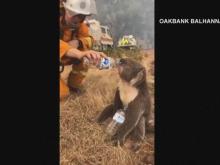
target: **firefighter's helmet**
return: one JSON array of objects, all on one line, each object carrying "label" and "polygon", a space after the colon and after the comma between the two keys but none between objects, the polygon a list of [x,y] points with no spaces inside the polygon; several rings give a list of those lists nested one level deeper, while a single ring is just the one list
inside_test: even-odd
[{"label": "firefighter's helmet", "polygon": [[74,13],[78,14],[89,15],[93,14],[97,14],[96,5],[95,0],[66,0],[68,1],[64,2],[63,3],[64,8]]}]

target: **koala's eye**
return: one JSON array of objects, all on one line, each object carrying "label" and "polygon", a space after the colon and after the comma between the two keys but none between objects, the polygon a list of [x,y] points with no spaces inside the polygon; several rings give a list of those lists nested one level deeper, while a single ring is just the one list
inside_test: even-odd
[{"label": "koala's eye", "polygon": [[119,63],[120,65],[125,64],[126,64],[126,60],[122,59],[120,59]]}]

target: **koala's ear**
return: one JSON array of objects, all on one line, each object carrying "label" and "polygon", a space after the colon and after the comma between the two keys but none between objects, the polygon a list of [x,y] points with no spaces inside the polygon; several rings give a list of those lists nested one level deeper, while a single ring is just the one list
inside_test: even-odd
[{"label": "koala's ear", "polygon": [[145,81],[146,70],[145,69],[141,69],[136,76],[136,77],[130,80],[130,84],[133,86],[137,86],[143,82],[144,81]]}]

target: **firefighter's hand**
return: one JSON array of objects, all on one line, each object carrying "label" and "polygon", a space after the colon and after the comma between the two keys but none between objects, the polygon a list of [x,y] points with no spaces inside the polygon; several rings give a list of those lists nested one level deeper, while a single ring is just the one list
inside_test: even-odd
[{"label": "firefighter's hand", "polygon": [[84,51],[83,53],[83,57],[87,57],[91,62],[92,63],[96,65],[96,63],[97,65],[103,56],[104,58],[107,57],[103,52],[99,52],[91,50],[87,50],[89,51]]}]

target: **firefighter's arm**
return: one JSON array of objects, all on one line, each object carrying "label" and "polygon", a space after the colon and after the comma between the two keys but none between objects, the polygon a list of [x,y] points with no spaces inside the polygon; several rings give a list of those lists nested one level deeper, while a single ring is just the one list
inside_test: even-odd
[{"label": "firefighter's arm", "polygon": [[73,47],[68,43],[63,41],[64,40],[60,40],[60,60],[63,65],[70,65],[77,59],[81,59],[83,55],[84,54],[80,53],[82,52]]},{"label": "firefighter's arm", "polygon": [[63,59],[64,57],[73,58],[81,59],[84,55],[85,54],[81,51],[72,46],[68,43],[63,41],[64,40],[60,40],[60,58]]},{"label": "firefighter's arm", "polygon": [[72,47],[67,43],[61,40],[60,41],[60,56],[61,60],[64,65],[66,64],[66,65],[70,64],[71,60],[78,58],[76,59],[83,59],[81,58],[86,57],[91,60],[94,61],[100,60],[101,57],[106,57],[106,55],[104,53],[100,52],[92,51],[94,50],[81,51],[73,47]]}]

